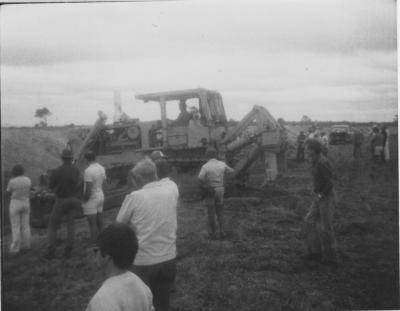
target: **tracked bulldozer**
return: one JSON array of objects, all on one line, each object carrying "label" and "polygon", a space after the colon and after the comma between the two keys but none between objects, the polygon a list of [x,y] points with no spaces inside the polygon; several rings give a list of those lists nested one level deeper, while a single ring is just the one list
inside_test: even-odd
[{"label": "tracked bulldozer", "polygon": [[[277,155],[280,151],[281,145],[281,130],[280,126],[270,113],[263,106],[255,106],[240,122],[228,122],[220,92],[200,88],[194,89],[136,95],[136,99],[143,102],[143,109],[154,109],[158,104],[160,111],[160,119],[152,121],[142,121],[138,119],[122,118],[110,124],[106,124],[107,117],[100,112],[97,120],[92,128],[85,130],[84,134],[69,140],[68,145],[72,150],[75,156],[75,163],[83,173],[87,165],[84,156],[87,151],[94,151],[97,155],[97,161],[106,168],[107,181],[104,187],[105,197],[104,210],[119,206],[127,193],[133,190],[128,181],[128,172],[136,163],[156,150],[162,151],[177,174],[190,173],[196,174],[202,165],[208,160],[205,155],[206,149],[210,146],[216,148],[219,157],[236,170],[230,182],[242,186],[246,183],[247,172],[250,166],[258,159],[262,159],[267,180],[275,180],[277,173]],[[43,226],[46,222],[51,209],[51,194],[46,196],[38,197],[32,201],[32,226]],[[186,116],[185,120],[171,120],[168,115],[169,107],[178,105],[186,109],[190,104],[189,111],[180,111]]]}]

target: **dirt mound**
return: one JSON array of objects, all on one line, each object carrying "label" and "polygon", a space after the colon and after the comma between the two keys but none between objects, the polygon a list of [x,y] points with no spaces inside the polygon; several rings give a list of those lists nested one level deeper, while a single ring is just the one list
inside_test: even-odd
[{"label": "dirt mound", "polygon": [[17,128],[13,129],[1,129],[2,143],[1,142],[2,157],[2,169],[4,173],[11,171],[12,167],[17,164],[22,164],[25,168],[27,176],[31,178],[33,183],[36,184],[39,176],[48,170],[57,166],[60,164],[60,156],[62,149],[66,146],[69,128],[63,128],[39,129],[37,128]]}]

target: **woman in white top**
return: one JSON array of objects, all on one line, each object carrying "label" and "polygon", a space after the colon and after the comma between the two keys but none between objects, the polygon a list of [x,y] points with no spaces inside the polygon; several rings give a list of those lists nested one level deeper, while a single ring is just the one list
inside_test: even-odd
[{"label": "woman in white top", "polygon": [[10,253],[14,254],[18,253],[20,249],[30,249],[30,226],[29,222],[30,210],[30,197],[31,181],[28,177],[24,176],[24,169],[22,165],[15,165],[12,170],[13,178],[11,178],[7,186],[7,192],[11,194],[11,198],[10,202],[9,211],[12,235],[12,241],[10,247]]}]

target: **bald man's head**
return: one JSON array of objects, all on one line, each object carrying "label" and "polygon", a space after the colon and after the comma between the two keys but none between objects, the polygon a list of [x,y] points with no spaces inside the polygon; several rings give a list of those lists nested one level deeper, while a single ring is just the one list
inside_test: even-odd
[{"label": "bald man's head", "polygon": [[150,182],[157,180],[156,167],[156,166],[153,161],[152,161],[148,158],[147,158],[138,162],[134,167],[131,172],[136,183],[141,187]]}]

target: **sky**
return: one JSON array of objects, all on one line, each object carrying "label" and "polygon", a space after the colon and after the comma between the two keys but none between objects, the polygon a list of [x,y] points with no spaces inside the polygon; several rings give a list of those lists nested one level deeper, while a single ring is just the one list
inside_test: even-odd
[{"label": "sky", "polygon": [[36,109],[46,107],[50,110],[49,125],[82,124],[93,124],[97,117],[97,111],[102,110],[112,119],[114,112],[114,91],[121,92],[122,108],[130,117],[142,120],[160,119],[160,109],[156,103],[145,103],[135,100],[134,95],[142,93],[186,89],[201,87],[220,91],[228,118],[239,120],[255,105],[264,105],[275,117],[298,122],[304,114],[314,120],[353,121],[392,121],[398,110],[397,85],[396,1],[392,0],[253,0],[209,1],[183,0],[179,1],[153,1],[116,3],[7,4],[0,7],[1,79],[1,126],[32,126],[40,121],[34,117]]}]

